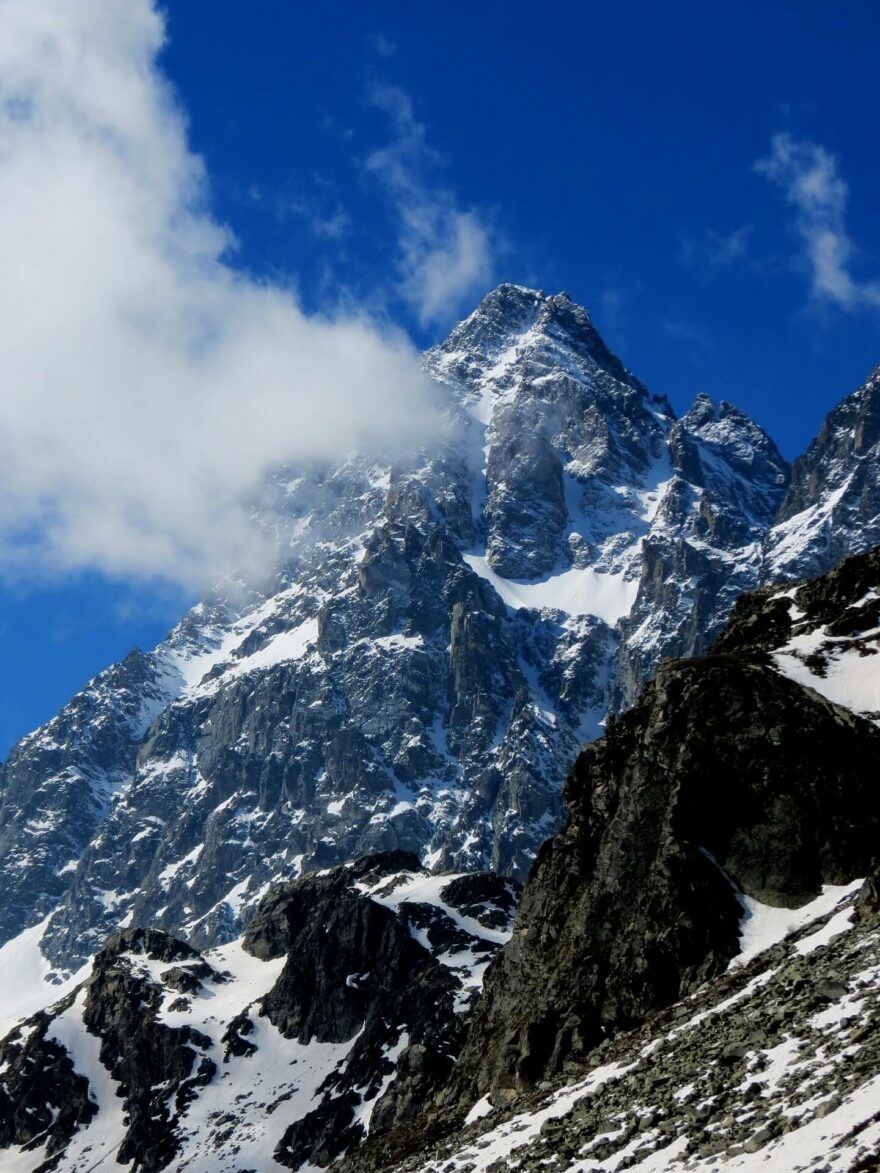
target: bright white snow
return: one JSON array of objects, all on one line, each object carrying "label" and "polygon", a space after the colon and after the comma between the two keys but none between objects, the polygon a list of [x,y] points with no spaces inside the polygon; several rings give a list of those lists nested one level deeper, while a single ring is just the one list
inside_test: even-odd
[{"label": "bright white snow", "polygon": [[[822,894],[812,901],[798,908],[789,908],[769,906],[742,894],[737,894],[743,909],[743,915],[740,925],[741,952],[731,961],[731,969],[747,964],[752,958],[783,939],[790,933],[829,913],[859,889],[864,880],[859,879],[847,885],[823,885]],[[843,931],[848,925],[849,911],[845,910],[839,931]]]},{"label": "bright white snow", "polygon": [[[828,637],[821,629],[795,636],[788,644],[772,656],[779,671],[798,683],[814,690],[833,702],[858,713],[880,714],[880,629],[865,633],[864,639],[875,642],[864,654],[852,642],[851,637]],[[805,660],[821,650],[825,653],[825,673],[821,676],[810,670]]]},{"label": "bright white snow", "polygon": [[50,919],[48,915],[43,921],[19,934],[0,948],[0,1038],[4,1037],[17,1023],[63,998],[87,976],[90,969],[88,964],[68,979],[56,983],[49,979],[54,969],[38,947]]},{"label": "bright white snow", "polygon": [[484,556],[465,554],[463,559],[473,571],[490,583],[504,602],[513,609],[549,609],[561,611],[571,616],[594,615],[611,625],[630,612],[635,601],[638,588],[638,580],[627,581],[620,574],[606,574],[587,568],[583,569],[571,568],[537,582],[528,582],[503,578],[492,570]]}]

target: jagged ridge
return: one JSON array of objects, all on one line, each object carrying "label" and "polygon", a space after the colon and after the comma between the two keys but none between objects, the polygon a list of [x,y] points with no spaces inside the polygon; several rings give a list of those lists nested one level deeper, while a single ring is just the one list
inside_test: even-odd
[{"label": "jagged ridge", "polygon": [[[663,657],[705,651],[739,593],[765,579],[790,471],[770,439],[739,410],[701,397],[678,422],[664,397],[651,394],[604,345],[586,311],[564,296],[502,285],[426,359],[426,368],[443,384],[450,432],[433,451],[393,462],[355,457],[342,465],[281,471],[269,484],[256,523],[276,533],[285,563],[272,583],[247,583],[236,597],[214,595],[194,609],[162,645],[97,678],[57,718],[15,747],[0,779],[0,879],[8,896],[0,913],[0,939],[7,940],[53,913],[42,946],[58,968],[74,969],[120,924],[151,924],[205,947],[232,939],[246,926],[269,885],[373,851],[415,851],[429,866],[527,874],[540,844],[562,819],[560,782],[583,741],[599,734],[605,711],[627,709]],[[849,460],[870,478],[869,432],[857,411],[849,449],[844,441],[851,410],[840,408],[835,476],[823,482],[821,460],[799,490],[819,508]],[[799,529],[801,557],[813,558],[815,533]],[[837,526],[843,548],[865,539]]]}]

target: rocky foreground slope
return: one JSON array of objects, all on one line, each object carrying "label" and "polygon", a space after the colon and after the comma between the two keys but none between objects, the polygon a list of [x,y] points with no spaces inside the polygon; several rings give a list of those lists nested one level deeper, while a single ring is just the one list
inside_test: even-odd
[{"label": "rocky foreground slope", "polygon": [[202,949],[234,940],[244,931],[269,886],[374,852],[406,849],[437,870],[491,870],[524,878],[540,845],[563,820],[561,782],[583,742],[599,734],[605,713],[630,707],[662,658],[704,652],[741,592],[769,579],[802,577],[878,539],[880,381],[876,377],[840,405],[794,475],[761,428],[734,407],[701,395],[680,419],[609,352],[586,311],[567,298],[507,285],[496,290],[424,360],[437,383],[448,428],[431,450],[394,459],[356,454],[338,466],[280,470],[266,487],[253,522],[278,540],[278,574],[211,594],[154,651],[134,653],[96,678],[51,721],[16,745],[0,772],[0,943],[39,930],[42,951],[59,971],[74,972],[117,927],[149,924]]},{"label": "rocky foreground slope", "polygon": [[[683,1173],[687,1170],[718,1173],[874,1173],[880,1166],[880,904],[876,879],[855,892],[830,892],[825,905],[841,902],[817,917],[805,910],[801,925],[794,913],[764,927],[765,941],[795,925],[789,936],[709,982],[641,1026],[600,1044],[585,1064],[572,1067],[497,1109],[485,1097],[473,1103],[467,1123],[444,1135],[398,1136],[398,1148],[368,1145],[346,1160],[339,1173],[532,1173],[548,1170],[552,1173]],[[413,1155],[401,1158],[404,1139]]]},{"label": "rocky foreground slope", "polygon": [[[880,836],[880,731],[865,700],[880,671],[880,551],[852,559],[823,579],[744,598],[711,656],[665,664],[639,702],[580,755],[567,781],[568,822],[541,850],[510,929],[518,891],[494,874],[431,875],[404,853],[374,857],[269,890],[242,940],[201,953],[160,931],[132,927],[116,934],[51,1007],[31,1013],[0,1043],[0,1168],[80,1173],[113,1159],[139,1170],[312,1170],[338,1163],[341,1171],[593,1170],[874,1168],[880,1157],[880,876],[876,852]],[[856,669],[849,708],[821,693],[829,680],[838,687]]]},{"label": "rocky foreground slope", "polygon": [[[740,601],[729,628],[708,658],[665,663],[639,702],[581,754],[565,786],[569,817],[562,831],[543,846],[526,886],[511,940],[491,967],[453,1075],[426,1115],[426,1127],[438,1136],[455,1129],[477,1109],[507,1113],[522,1102],[543,1104],[542,1092],[580,1071],[586,1080],[578,1094],[563,1095],[562,1116],[596,1081],[589,1071],[619,1053],[682,1104],[702,1103],[702,1115],[669,1121],[669,1110],[634,1096],[632,1079],[612,1105],[622,1109],[631,1093],[636,1107],[617,1124],[602,1092],[527,1152],[524,1168],[537,1167],[566,1133],[561,1157],[585,1156],[584,1165],[554,1158],[556,1168],[606,1168],[603,1158],[629,1145],[607,1168],[643,1167],[625,1156],[653,1151],[640,1137],[639,1110],[662,1127],[651,1136],[653,1148],[674,1147],[649,1168],[667,1168],[673,1158],[741,1151],[740,1140],[756,1147],[809,1120],[832,1091],[843,1088],[859,1101],[863,1121],[877,1111],[877,967],[876,898],[880,808],[880,728],[864,716],[880,678],[880,550],[846,562],[828,577],[790,589],[767,589]],[[873,875],[861,893],[863,935],[792,969],[776,963],[813,951],[790,945],[754,963],[752,992],[772,981],[776,994],[808,992],[780,1021],[769,1045],[760,1033],[769,994],[751,1003],[751,1032],[736,1040],[714,1031],[732,984],[726,973],[746,955],[797,920],[795,909],[858,889],[864,876]],[[824,1001],[857,1006],[848,1023],[859,1045],[849,1047],[832,1011],[824,1020],[828,1061],[809,1110],[794,1111],[796,1075],[789,1074],[772,1123],[744,1129],[720,1124],[738,1096],[761,1103],[732,1113],[751,1121],[767,1110],[760,1072],[773,1060],[795,1067],[805,1059]],[[660,1075],[669,1062],[659,1011],[676,1003],[683,1021],[694,997],[710,1016],[699,1015],[688,1062],[692,1080]],[[543,1107],[534,1122],[520,1120],[481,1142],[448,1168],[487,1168],[486,1154],[503,1155],[546,1118]],[[419,1141],[403,1132],[390,1139],[377,1138],[350,1162],[357,1169],[389,1168],[410,1147],[416,1151],[406,1168],[421,1167]],[[724,1085],[723,1067],[738,1062],[737,1083]],[[848,926],[850,912],[840,912],[834,930]],[[635,1050],[630,1035],[647,1022]],[[821,694],[833,680],[838,699]],[[718,1050],[725,1037],[739,1052]],[[842,680],[852,679],[844,708]],[[712,1124],[705,1137],[692,1123]]]}]

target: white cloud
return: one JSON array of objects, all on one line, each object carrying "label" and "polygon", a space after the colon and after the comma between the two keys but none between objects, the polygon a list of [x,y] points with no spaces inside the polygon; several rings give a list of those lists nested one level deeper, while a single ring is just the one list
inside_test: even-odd
[{"label": "white cloud", "polygon": [[846,228],[847,184],[839,174],[837,158],[819,145],[805,140],[797,140],[784,133],[772,137],[770,156],[755,163],[756,170],[779,187],[795,210],[795,222],[810,270],[813,293],[848,310],[864,304],[880,306],[880,282],[858,280],[851,273],[853,245]]},{"label": "white cloud", "polygon": [[460,210],[452,190],[429,185],[425,177],[439,158],[427,142],[424,125],[415,118],[409,97],[398,87],[378,84],[369,91],[372,103],[387,114],[395,131],[392,143],[372,154],[367,161],[367,168],[382,180],[391,196],[400,221],[399,252],[402,295],[415,310],[422,325],[447,321],[471,295],[484,292],[491,279],[493,266],[493,245],[490,231],[473,210]]},{"label": "white cloud", "polygon": [[[411,343],[352,311],[324,317],[305,316],[291,288],[256,281],[235,271],[227,259],[235,241],[210,215],[204,168],[187,146],[184,117],[155,62],[165,32],[152,0],[0,0],[0,353],[0,570],[94,568],[115,574],[158,575],[187,584],[266,555],[247,520],[247,500],[271,468],[286,460],[337,457],[355,446],[388,441],[417,442],[416,427],[426,428],[426,390]],[[434,287],[442,291],[444,276],[433,275]]]}]

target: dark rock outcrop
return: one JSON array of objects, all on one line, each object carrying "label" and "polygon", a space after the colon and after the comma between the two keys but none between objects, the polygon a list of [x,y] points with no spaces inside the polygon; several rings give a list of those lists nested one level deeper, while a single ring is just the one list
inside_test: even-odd
[{"label": "dark rock outcrop", "polygon": [[0,1149],[21,1145],[26,1151],[45,1147],[45,1154],[49,1159],[61,1151],[78,1128],[87,1127],[98,1109],[89,1096],[88,1080],[76,1071],[66,1049],[50,1037],[53,1015],[64,1011],[73,1000],[69,998],[53,1009],[53,1014],[42,1012],[27,1021],[0,1042],[0,1068],[4,1073],[0,1087]]},{"label": "dark rock outcrop", "polygon": [[[852,994],[844,973],[864,969],[856,987],[864,990],[875,971],[859,945],[845,951],[848,968],[800,958],[855,923],[876,952],[880,906],[876,845],[880,836],[880,732],[874,723],[788,677],[774,658],[796,634],[823,632],[844,650],[880,627],[880,555],[879,551],[851,558],[825,577],[788,589],[764,588],[741,600],[712,654],[699,660],[665,662],[632,711],[609,723],[604,737],[583,749],[565,785],[568,823],[542,848],[524,891],[512,938],[491,966],[453,1078],[415,1123],[374,1137],[342,1164],[345,1171],[428,1168],[413,1153],[428,1151],[441,1167],[459,1144],[470,1155],[469,1140],[492,1125],[472,1125],[458,1142],[445,1140],[476,1101],[488,1095],[493,1121],[547,1100],[548,1090],[628,1054],[637,1075],[627,1079],[625,1095],[661,1096],[698,1079],[706,1086],[712,1113],[734,1093],[728,1075],[756,1053],[782,1045],[794,1023],[805,1038],[821,1029],[809,1015]],[[842,885],[866,874],[847,919],[829,913],[796,949],[781,943],[762,956],[775,997],[755,1017],[762,1027],[702,1036],[688,1050],[689,1075],[663,1071],[628,1039],[663,1038],[658,1054],[679,1033],[662,1024],[688,1018],[690,1000],[727,1005],[725,992],[746,987],[730,963],[740,950],[744,899],[794,909],[818,895],[824,884]],[[686,1134],[690,1113],[677,1120],[674,1104],[633,1119],[622,1139],[608,1127],[609,1110],[603,1097],[587,1097],[568,1125],[546,1122],[521,1168],[539,1169],[547,1158],[583,1155],[571,1136],[600,1135],[590,1156],[600,1161],[646,1130],[645,1153],[658,1122],[659,1148]],[[756,1152],[791,1126],[771,1113],[766,1128],[744,1129],[733,1116],[688,1145],[687,1153]],[[863,1024],[855,1012],[841,1022],[864,1052],[851,1086],[868,1078],[880,1038],[875,1013]],[[835,1042],[834,1104],[847,1093],[845,1051]],[[771,967],[788,957],[776,980]]]},{"label": "dark rock outcrop", "polygon": [[[362,1103],[371,1101],[370,1130],[376,1133],[411,1119],[448,1080],[463,1039],[465,1020],[455,1006],[460,984],[439,955],[470,949],[477,955],[490,955],[497,947],[462,930],[436,905],[401,900],[395,912],[352,885],[354,880],[383,894],[383,879],[406,868],[419,873],[418,861],[401,851],[368,858],[352,866],[280,887],[268,895],[244,938],[244,949],[265,960],[287,954],[284,969],[262,1002],[261,1011],[286,1036],[304,1044],[355,1041],[343,1069],[326,1078],[317,1107],[288,1126],[275,1158],[295,1169],[305,1161],[324,1165],[367,1135],[356,1114]],[[441,890],[441,899],[467,916],[476,914],[487,928],[507,926],[516,904],[511,885],[487,873],[453,879]],[[414,931],[426,934],[430,949],[417,941]],[[396,1051],[396,1064],[384,1057]],[[386,1091],[383,1083],[395,1076]]]},{"label": "dark rock outcrop", "polygon": [[86,1030],[101,1038],[100,1060],[119,1084],[129,1125],[116,1159],[122,1163],[135,1162],[138,1169],[148,1173],[165,1168],[178,1150],[174,1121],[191,1101],[197,1088],[211,1082],[217,1067],[205,1053],[212,1040],[190,1026],[170,1027],[159,1021],[158,1012],[163,996],[162,988],[132,968],[128,956],[141,955],[153,961],[204,961],[188,946],[154,930],[126,930],[115,934],[96,958],[88,984],[82,1021]]},{"label": "dark rock outcrop", "polygon": [[[62,1002],[30,1019],[0,1043],[0,1150],[26,1147],[63,1170],[80,1168],[79,1160],[117,1160],[143,1173],[214,1159],[224,1173],[264,1161],[268,1152],[289,1168],[327,1164],[371,1135],[410,1125],[450,1077],[486,966],[508,935],[518,897],[515,883],[490,874],[430,876],[410,853],[396,850],[279,887],[265,897],[244,941],[205,955],[155,929],[127,929],[114,934],[94,959],[90,978]],[[250,1144],[250,1164],[237,1154]]]},{"label": "dark rock outcrop", "polygon": [[506,1095],[559,1070],[568,1058],[582,1058],[605,1036],[627,1028],[725,968],[738,949],[740,909],[731,883],[765,903],[797,905],[816,895],[823,883],[845,883],[868,870],[880,832],[880,791],[877,786],[880,734],[869,723],[815,696],[766,667],[722,654],[705,660],[666,663],[638,705],[581,754],[565,787],[569,818],[564,830],[544,846],[526,887],[513,938],[491,970],[460,1066],[460,1078],[471,1080],[470,1092]]},{"label": "dark rock outcrop", "polygon": [[724,631],[715,644],[713,651],[747,656],[751,659],[767,662],[767,654],[780,649],[795,635],[808,633],[820,629],[829,637],[850,637],[855,640],[865,632],[880,627],[880,548],[847,558],[827,574],[798,584],[788,590],[775,586],[767,586],[743,596],[735,604]]},{"label": "dark rock outcrop", "polygon": [[880,860],[875,860],[870,871],[856,897],[854,917],[857,922],[870,925],[880,923]]},{"label": "dark rock outcrop", "polygon": [[876,1082],[880,1061],[880,923],[859,921],[849,929],[837,910],[798,930],[745,965],[718,976],[683,1001],[656,1014],[638,1028],[605,1041],[586,1060],[582,1069],[541,1083],[470,1124],[443,1135],[437,1115],[425,1121],[422,1136],[401,1131],[372,1138],[337,1166],[339,1173],[431,1173],[435,1170],[469,1169],[487,1173],[536,1173],[577,1168],[649,1168],[678,1173],[689,1169],[760,1168],[776,1171],[835,1169],[845,1173],[873,1173],[880,1166]]}]

